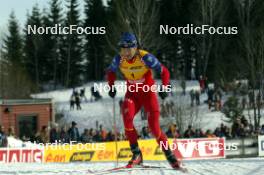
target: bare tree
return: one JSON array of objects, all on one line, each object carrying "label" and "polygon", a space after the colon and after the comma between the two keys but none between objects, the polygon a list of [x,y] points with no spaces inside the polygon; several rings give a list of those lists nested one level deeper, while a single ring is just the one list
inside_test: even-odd
[{"label": "bare tree", "polygon": [[[253,49],[253,56],[255,61],[256,67],[255,71],[254,69],[255,76],[257,80],[258,86],[258,92],[256,98],[256,103],[255,108],[257,108],[257,115],[254,115],[254,117],[255,127],[259,127],[260,125],[261,112],[262,102],[261,102],[263,90],[263,83],[264,75],[263,77],[264,71],[264,31],[262,30],[260,30],[256,32],[257,34],[255,40],[255,46]],[[255,112],[255,109],[254,110]]]},{"label": "bare tree", "polygon": [[200,113],[199,108],[198,106],[192,107],[190,107],[190,99],[182,96],[178,96],[177,98],[169,99],[174,102],[173,103],[174,105],[173,106],[172,115],[169,117],[163,118],[163,122],[164,120],[166,124],[167,123],[175,122],[180,132],[180,133],[184,133],[184,132],[188,127],[188,125],[191,125],[195,127],[196,128],[200,128],[202,119]]},{"label": "bare tree", "polygon": [[140,47],[148,49],[155,52],[162,46],[162,42],[157,34],[159,25],[159,8],[156,1],[148,0],[136,0],[120,1],[116,0],[114,6],[116,8],[115,21],[116,19],[115,25],[109,24],[112,32],[106,37],[111,47],[115,49],[117,41],[112,39],[112,37],[119,38],[121,33],[125,31],[134,32],[137,37],[138,42]]},{"label": "bare tree", "polygon": [[[197,25],[205,25],[214,26],[216,20],[218,19],[219,24],[220,23],[224,14],[225,10],[225,2],[221,0],[202,0],[198,1],[198,7],[192,7],[194,8],[198,8],[198,19],[194,20]],[[205,75],[207,70],[208,64],[210,57],[210,55],[214,41],[213,42],[214,36],[210,34],[203,34],[201,37],[201,42],[198,46],[200,50],[201,57],[199,61],[198,62],[202,74]]]},{"label": "bare tree", "polygon": [[0,86],[1,92],[0,97],[5,98],[15,98],[13,99],[22,98],[29,98],[30,94],[36,90],[36,88],[30,79],[28,75],[24,69],[21,65],[11,64],[9,64],[2,59],[1,58],[0,65],[1,70],[0,72],[0,76],[1,88]]},{"label": "bare tree", "polygon": [[241,29],[241,34],[240,41],[244,52],[242,55],[242,59],[246,66],[246,72],[248,72],[248,78],[253,89],[253,94],[254,98],[253,107],[254,114],[253,115],[255,128],[258,128],[260,124],[260,116],[261,118],[260,109],[261,105],[257,105],[256,100],[255,88],[258,87],[259,92],[261,95],[261,87],[262,89],[261,82],[263,81],[264,65],[263,49],[264,42],[263,29],[259,28],[254,28],[254,24],[256,21],[257,16],[252,13],[255,9],[254,3],[256,3],[256,0],[240,0],[238,1],[234,0],[235,6],[237,10]]}]

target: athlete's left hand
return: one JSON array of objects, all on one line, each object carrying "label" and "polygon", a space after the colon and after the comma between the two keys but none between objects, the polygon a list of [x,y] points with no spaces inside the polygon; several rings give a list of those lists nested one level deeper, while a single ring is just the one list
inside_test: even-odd
[{"label": "athlete's left hand", "polygon": [[168,93],[166,91],[166,87],[165,86],[161,86],[159,90],[159,95],[162,100],[164,100],[167,96],[168,98]]},{"label": "athlete's left hand", "polygon": [[166,92],[159,92],[159,95],[162,100],[164,100],[168,95],[168,93]]}]

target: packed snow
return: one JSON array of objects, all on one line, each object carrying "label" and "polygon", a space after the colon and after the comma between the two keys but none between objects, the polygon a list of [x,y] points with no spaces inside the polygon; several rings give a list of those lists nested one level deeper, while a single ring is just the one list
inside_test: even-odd
[{"label": "packed snow", "polygon": [[[157,169],[133,170],[128,170],[112,172],[102,173],[105,174],[110,174],[121,175],[125,174],[148,175],[173,175],[177,174],[198,175],[263,175],[264,169],[264,158],[247,158],[245,159],[225,159],[211,160],[189,161],[184,161],[184,166],[188,169],[188,173],[184,173],[177,171],[169,169],[168,163],[164,161],[160,162],[146,162],[145,165],[152,165],[166,167],[166,168]],[[34,175],[38,174],[39,175],[78,175],[101,174],[100,171],[110,169],[115,167],[115,163],[93,163],[64,163],[30,164],[16,163],[18,164],[1,164],[0,174],[4,175],[13,174],[19,175],[21,174]],[[123,163],[119,163],[119,166],[126,165]]]}]

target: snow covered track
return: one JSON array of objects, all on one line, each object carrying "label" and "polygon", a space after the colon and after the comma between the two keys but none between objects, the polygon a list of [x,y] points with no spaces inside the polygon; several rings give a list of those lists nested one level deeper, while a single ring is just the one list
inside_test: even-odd
[{"label": "snow covered track", "polygon": [[[168,169],[155,169],[135,170],[123,171],[111,173],[106,174],[122,174],[151,175],[173,175],[177,174],[200,175],[264,175],[264,158],[247,158],[245,159],[227,159],[211,160],[189,161],[185,161],[184,164],[188,169],[188,173],[183,173],[179,171],[170,170],[167,162],[147,162],[144,164],[156,166],[168,167]],[[20,174],[27,175],[34,175],[38,174],[45,175],[72,175],[82,175],[91,174],[88,170],[94,171],[98,171],[112,168],[116,165],[113,163],[62,163],[34,164],[30,164],[17,163],[13,164],[0,164],[1,167],[0,172],[1,175],[15,174],[20,175]],[[125,165],[125,163],[120,163],[119,166]]]}]

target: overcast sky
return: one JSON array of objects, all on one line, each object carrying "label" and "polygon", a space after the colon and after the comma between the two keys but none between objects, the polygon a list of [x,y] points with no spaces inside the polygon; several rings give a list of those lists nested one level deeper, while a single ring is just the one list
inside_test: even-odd
[{"label": "overcast sky", "polygon": [[1,0],[0,11],[0,21],[1,27],[2,27],[6,26],[10,15],[11,11],[14,10],[16,16],[21,26],[22,24],[24,25],[25,20],[27,11],[31,11],[32,8],[37,2],[40,8],[47,7],[48,7],[48,4],[49,0]]},{"label": "overcast sky", "polygon": [[[49,7],[49,4],[50,0],[0,0],[1,3],[0,8],[0,34],[4,31],[6,31],[8,21],[11,11],[14,10],[16,17],[17,18],[21,28],[22,27],[25,25],[26,17],[27,12],[31,12],[33,6],[37,3],[40,9],[47,8]],[[79,1],[81,4],[80,9],[82,14],[83,8],[84,0],[79,0]],[[65,4],[66,0],[61,0],[62,4],[62,7],[65,8]],[[106,2],[106,0],[103,1]]]}]

